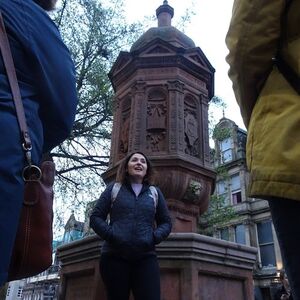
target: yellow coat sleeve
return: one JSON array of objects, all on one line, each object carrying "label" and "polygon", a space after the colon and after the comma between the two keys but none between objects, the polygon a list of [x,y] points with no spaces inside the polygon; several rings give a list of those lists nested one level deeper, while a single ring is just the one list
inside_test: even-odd
[{"label": "yellow coat sleeve", "polygon": [[232,17],[226,39],[226,44],[229,50],[226,60],[229,65],[229,76],[232,81],[236,99],[240,107],[241,113],[246,127],[248,127],[252,111],[264,83],[272,68],[273,64],[272,58],[276,55],[280,34],[281,18],[285,5],[285,0],[235,0],[233,6]]}]

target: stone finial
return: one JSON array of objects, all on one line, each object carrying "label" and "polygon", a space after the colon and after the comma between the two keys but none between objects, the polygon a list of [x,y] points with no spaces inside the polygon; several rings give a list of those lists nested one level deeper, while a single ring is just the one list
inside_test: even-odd
[{"label": "stone finial", "polygon": [[156,15],[158,20],[158,27],[169,26],[171,26],[171,19],[173,18],[174,14],[174,9],[169,5],[167,0],[163,0],[163,5],[159,6],[156,11]]}]

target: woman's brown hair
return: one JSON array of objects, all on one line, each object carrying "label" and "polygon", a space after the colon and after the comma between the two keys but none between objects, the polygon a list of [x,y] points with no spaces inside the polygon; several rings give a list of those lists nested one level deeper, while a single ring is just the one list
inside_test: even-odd
[{"label": "woman's brown hair", "polygon": [[143,183],[145,183],[151,185],[155,184],[155,174],[152,163],[150,161],[147,156],[143,153],[138,151],[134,152],[133,152],[125,157],[121,162],[118,169],[116,178],[116,182],[124,183],[129,182],[129,175],[127,170],[128,164],[129,161],[134,154],[139,154],[143,155],[146,160],[147,166],[147,171],[145,176],[143,179]]}]

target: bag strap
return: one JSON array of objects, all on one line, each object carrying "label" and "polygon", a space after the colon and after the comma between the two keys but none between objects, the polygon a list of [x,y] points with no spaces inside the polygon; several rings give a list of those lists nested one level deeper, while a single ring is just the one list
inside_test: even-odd
[{"label": "bag strap", "polygon": [[4,24],[3,17],[0,11],[0,44],[3,60],[11,90],[18,120],[21,133],[22,134],[23,142],[22,146],[26,149],[31,148],[31,142],[27,126],[26,121],[23,105],[21,98],[20,91],[18,83],[15,69],[10,47]]},{"label": "bag strap", "polygon": [[41,171],[36,165],[32,165],[31,158],[31,153],[32,145],[27,125],[20,91],[12,55],[2,15],[0,11],[0,47],[4,65],[7,75],[8,80],[11,90],[12,96],[14,103],[22,140],[21,142],[23,150],[24,150],[28,166],[23,169],[23,176],[24,180],[36,180],[40,179],[41,175]]},{"label": "bag strap", "polygon": [[285,9],[281,18],[281,31],[282,29],[281,37],[279,41],[278,50],[277,54],[275,58],[275,63],[278,69],[289,83],[297,92],[299,95],[300,93],[300,78],[299,76],[294,70],[285,60],[282,55],[281,51],[283,43],[286,37],[287,17],[288,11],[292,2],[292,0],[286,0],[285,3],[286,1]]},{"label": "bag strap", "polygon": [[115,182],[112,189],[111,194],[111,206],[112,208],[113,204],[115,201],[119,191],[122,185],[121,183],[117,182]]}]

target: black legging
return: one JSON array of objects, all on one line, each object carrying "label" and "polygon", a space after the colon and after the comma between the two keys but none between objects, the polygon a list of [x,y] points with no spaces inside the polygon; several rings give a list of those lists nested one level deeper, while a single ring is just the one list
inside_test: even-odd
[{"label": "black legging", "polygon": [[108,300],[129,300],[130,291],[132,291],[135,300],[160,300],[160,272],[158,262],[156,255],[151,255],[138,259],[126,259],[110,255],[111,254],[102,254],[100,260],[100,271],[106,290]]},{"label": "black legging", "polygon": [[287,199],[280,199],[274,198],[269,200],[269,203],[271,211],[273,222],[277,235],[280,247],[285,270],[289,281],[293,296],[293,300],[300,300],[300,201],[298,201]]}]

